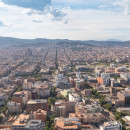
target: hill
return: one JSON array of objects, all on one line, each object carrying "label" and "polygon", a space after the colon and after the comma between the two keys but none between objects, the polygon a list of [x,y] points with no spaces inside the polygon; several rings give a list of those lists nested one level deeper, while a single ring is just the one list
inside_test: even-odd
[{"label": "hill", "polygon": [[108,41],[110,40],[106,41],[98,41],[92,40],[84,41],[76,40],[60,39],[45,39],[41,38],[33,39],[23,39],[8,37],[0,37],[0,46],[3,47],[12,45],[29,46],[38,46],[46,44],[50,44],[48,43],[52,44],[54,43],[62,46],[65,45],[65,46],[70,45],[72,46],[80,44],[80,45],[85,44],[89,46],[130,46],[130,41]]}]

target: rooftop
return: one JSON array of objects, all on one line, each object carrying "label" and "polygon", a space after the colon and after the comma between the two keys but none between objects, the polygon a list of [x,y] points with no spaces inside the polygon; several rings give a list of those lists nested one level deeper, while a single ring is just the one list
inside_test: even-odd
[{"label": "rooftop", "polygon": [[43,103],[47,103],[48,102],[47,99],[39,99],[35,100],[29,100],[27,104],[32,104]]},{"label": "rooftop", "polygon": [[110,122],[106,122],[105,121],[104,126],[108,127],[113,126],[120,126],[120,123],[116,121],[108,121]]},{"label": "rooftop", "polygon": [[25,126],[30,117],[29,115],[21,114],[19,116],[15,121],[12,126]]},{"label": "rooftop", "polygon": [[26,125],[25,127],[27,128],[28,127],[34,127],[42,124],[42,120],[29,120]]},{"label": "rooftop", "polygon": [[72,129],[77,130],[78,128],[77,122],[75,121],[71,121],[67,120],[69,121],[63,120],[60,120],[56,121],[56,126],[57,126],[63,129]]}]

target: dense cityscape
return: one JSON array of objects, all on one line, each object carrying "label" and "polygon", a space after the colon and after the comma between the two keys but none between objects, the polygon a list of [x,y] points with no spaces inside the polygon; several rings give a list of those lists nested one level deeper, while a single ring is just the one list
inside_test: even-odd
[{"label": "dense cityscape", "polygon": [[46,43],[42,43],[29,44],[28,46],[20,45],[11,45],[0,48],[0,129],[10,130],[130,130],[130,46],[123,46],[119,44],[115,45],[103,45],[101,44],[97,45],[91,44],[66,42],[60,43],[54,42]]},{"label": "dense cityscape", "polygon": [[0,130],[130,130],[130,0],[0,0]]}]

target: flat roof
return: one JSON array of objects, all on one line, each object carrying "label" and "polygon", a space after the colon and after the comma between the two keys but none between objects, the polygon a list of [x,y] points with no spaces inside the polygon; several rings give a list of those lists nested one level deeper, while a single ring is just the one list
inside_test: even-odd
[{"label": "flat roof", "polygon": [[108,121],[110,122],[106,122],[103,124],[107,127],[114,126],[119,126],[121,124],[117,121]]},{"label": "flat roof", "polygon": [[47,99],[38,99],[36,100],[30,100],[26,103],[28,104],[32,104],[43,103],[47,103],[48,102]]},{"label": "flat roof", "polygon": [[42,124],[42,120],[29,120],[26,125],[25,127],[30,127],[31,126],[32,127]]},{"label": "flat roof", "polygon": [[25,126],[27,122],[28,121],[30,116],[29,115],[21,114],[19,116],[15,121],[12,126]]},{"label": "flat roof", "polygon": [[70,121],[71,125],[65,125],[66,122],[62,121],[58,121],[56,122],[56,126],[57,126],[63,129],[73,129],[77,130],[78,129],[77,122],[75,121]]}]

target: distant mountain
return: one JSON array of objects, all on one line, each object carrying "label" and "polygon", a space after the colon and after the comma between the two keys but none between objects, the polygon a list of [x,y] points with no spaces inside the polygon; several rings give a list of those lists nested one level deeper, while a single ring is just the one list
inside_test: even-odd
[{"label": "distant mountain", "polygon": [[105,41],[120,41],[122,40],[114,39],[109,39],[107,40]]},{"label": "distant mountain", "polygon": [[130,41],[88,41],[87,43],[99,46],[130,46]]},{"label": "distant mountain", "polygon": [[51,43],[51,44],[55,43],[59,45],[63,45],[67,46],[68,45],[72,45],[72,46],[80,44],[81,46],[81,44],[85,44],[89,46],[130,46],[130,41],[118,41],[117,39],[117,41],[113,39],[110,40],[110,39],[107,41],[98,41],[92,40],[84,41],[76,40],[60,39],[45,39],[41,38],[33,39],[23,39],[8,37],[0,37],[0,45],[1,47],[4,46],[16,45],[20,46],[18,45],[23,46],[38,46]]},{"label": "distant mountain", "polygon": [[66,39],[61,39],[63,40],[57,39],[52,40],[54,39],[44,39],[40,38],[32,39],[22,39],[18,38],[6,37],[0,37],[0,46],[4,46],[15,45],[34,45],[39,44],[40,45],[50,43],[58,43],[62,41],[62,42],[69,41]]},{"label": "distant mountain", "polygon": [[17,45],[31,42],[31,40],[25,39],[14,38],[8,37],[0,37],[0,46],[4,46],[13,45]]}]

